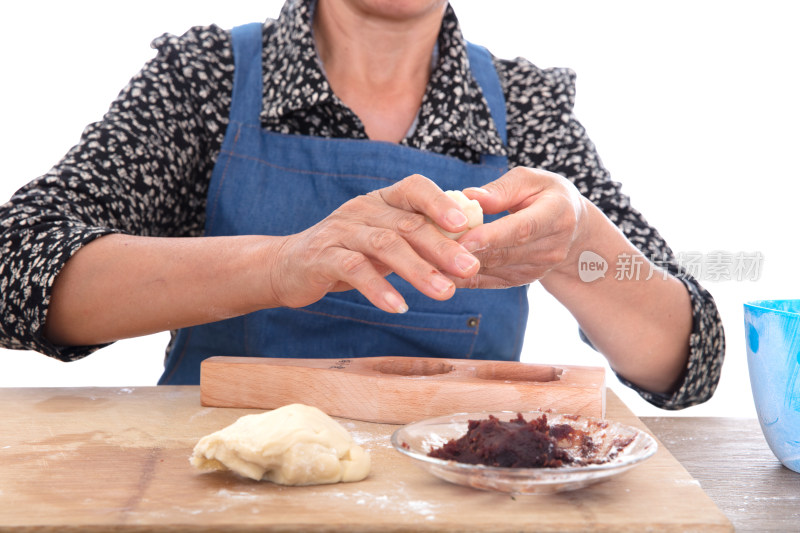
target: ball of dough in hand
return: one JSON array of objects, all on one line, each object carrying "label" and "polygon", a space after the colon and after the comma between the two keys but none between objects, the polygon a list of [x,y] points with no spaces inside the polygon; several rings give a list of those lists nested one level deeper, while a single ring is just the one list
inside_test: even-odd
[{"label": "ball of dough in hand", "polygon": [[444,192],[457,202],[462,211],[466,216],[468,220],[467,225],[468,229],[457,233],[448,232],[437,225],[437,229],[444,235],[455,240],[468,231],[468,230],[483,224],[483,212],[478,200],[470,200],[463,192],[459,191],[448,190]]},{"label": "ball of dough in hand", "polygon": [[310,485],[363,480],[368,475],[370,468],[370,455],[354,442],[350,434],[339,424],[318,408],[300,404],[291,404],[262,414],[245,415],[228,427],[204,437],[196,444],[190,463],[201,470],[231,470],[242,476],[257,480],[266,480],[285,485]]}]

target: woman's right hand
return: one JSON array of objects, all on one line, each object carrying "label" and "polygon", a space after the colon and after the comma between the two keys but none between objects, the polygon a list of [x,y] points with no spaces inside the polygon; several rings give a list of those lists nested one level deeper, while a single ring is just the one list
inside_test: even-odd
[{"label": "woman's right hand", "polygon": [[408,309],[403,297],[385,278],[391,271],[396,273],[425,295],[438,300],[446,300],[454,294],[455,285],[445,274],[467,279],[477,274],[480,265],[477,259],[458,243],[442,235],[431,221],[448,231],[457,232],[466,229],[467,219],[454,200],[447,196],[434,182],[420,175],[412,175],[387,188],[377,190],[350,200],[317,224],[298,234],[287,236],[271,259],[269,273],[272,292],[277,305],[289,307],[303,307],[317,301],[329,292],[356,289],[377,307],[388,312],[403,313]]},{"label": "woman's right hand", "polygon": [[429,297],[442,300],[452,297],[456,286],[445,274],[458,278],[469,278],[477,274],[480,263],[459,244],[443,236],[429,220],[452,232],[465,229],[466,218],[453,200],[423,176],[411,176],[391,186],[348,201],[328,217],[301,233],[284,237],[257,235],[185,238],[146,237],[120,234],[105,235],[83,246],[66,263],[54,281],[45,327],[45,336],[53,345],[90,345],[221,320],[270,307],[310,305],[331,291],[359,290],[376,306],[388,312],[404,312],[407,308],[404,299],[384,277],[394,271]]}]

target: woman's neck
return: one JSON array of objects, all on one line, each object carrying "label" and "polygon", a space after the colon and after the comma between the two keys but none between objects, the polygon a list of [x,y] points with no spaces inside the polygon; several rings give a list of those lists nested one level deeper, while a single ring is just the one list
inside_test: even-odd
[{"label": "woman's neck", "polygon": [[394,142],[402,140],[416,117],[430,76],[431,58],[440,28],[446,2],[442,0],[417,1],[418,6],[390,0],[318,0],[314,21],[314,33],[318,52],[333,91],[361,120],[370,139]]}]

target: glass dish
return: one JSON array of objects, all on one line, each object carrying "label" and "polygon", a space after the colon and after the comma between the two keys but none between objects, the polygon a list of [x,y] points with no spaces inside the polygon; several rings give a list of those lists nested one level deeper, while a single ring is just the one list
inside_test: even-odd
[{"label": "glass dish", "polygon": [[[591,459],[605,461],[597,464],[573,465],[544,468],[511,468],[469,464],[429,457],[429,450],[440,447],[453,438],[458,438],[467,433],[468,420],[482,420],[493,414],[503,422],[517,417],[517,412],[503,411],[499,412],[461,413],[433,418],[405,425],[394,432],[391,441],[395,449],[413,459],[417,465],[434,475],[449,482],[479,489],[521,494],[545,494],[578,489],[607,479],[622,473],[652,456],[657,450],[656,441],[644,431],[608,420],[535,411],[521,412],[527,422],[546,413],[548,424],[568,424],[587,433],[598,447]],[[567,448],[574,456],[580,456],[576,449]]]}]

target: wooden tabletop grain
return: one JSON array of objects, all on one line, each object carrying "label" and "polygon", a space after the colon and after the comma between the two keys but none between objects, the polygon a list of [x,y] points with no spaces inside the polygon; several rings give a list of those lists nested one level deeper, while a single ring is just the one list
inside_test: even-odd
[{"label": "wooden tabletop grain", "polygon": [[757,420],[752,418],[663,417],[641,417],[642,421],[694,478],[734,525],[736,531],[781,532],[800,531],[800,475],[782,466],[767,445]]},{"label": "wooden tabletop grain", "polygon": [[[252,410],[202,407],[199,387],[179,387],[22,389],[0,388],[0,531],[29,532],[100,531],[132,532],[235,531],[388,531],[610,531],[733,532],[733,524],[664,445],[645,462],[602,483],[567,492],[526,496],[478,490],[446,482],[433,476],[393,449],[389,437],[399,426],[341,419],[341,423],[372,456],[371,475],[362,482],[303,487],[286,487],[239,478],[225,473],[199,473],[188,462],[193,446],[204,435],[225,427]],[[607,398],[608,419],[646,429],[643,423],[609,390]]]}]

